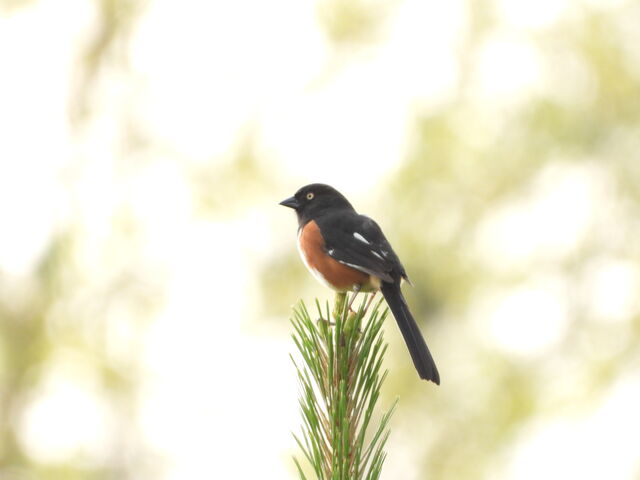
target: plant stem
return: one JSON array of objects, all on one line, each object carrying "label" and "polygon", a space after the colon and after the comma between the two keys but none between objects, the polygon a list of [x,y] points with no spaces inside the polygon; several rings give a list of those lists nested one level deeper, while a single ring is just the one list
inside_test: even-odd
[{"label": "plant stem", "polygon": [[[394,406],[381,416],[375,429],[373,423],[374,413],[386,372],[382,372],[382,361],[386,350],[381,327],[387,312],[380,313],[380,301],[368,312],[367,294],[363,296],[363,301],[356,312],[349,312],[346,293],[337,293],[333,311],[330,315],[328,302],[324,313],[316,300],[320,320],[314,323],[302,301],[295,309],[292,321],[295,331],[293,338],[302,359],[300,363],[294,361],[302,389],[300,403],[303,420],[303,438],[295,437],[318,480],[373,480],[379,478],[385,455],[383,448],[389,433],[387,425]],[[294,459],[301,479],[308,479],[300,463]],[[328,318],[333,318],[334,324],[329,323]]]}]

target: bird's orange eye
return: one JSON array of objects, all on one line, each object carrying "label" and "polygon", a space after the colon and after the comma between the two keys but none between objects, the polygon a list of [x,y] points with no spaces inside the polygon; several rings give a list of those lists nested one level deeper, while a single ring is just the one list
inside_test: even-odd
[{"label": "bird's orange eye", "polygon": [[314,193],[310,192],[306,195],[307,200],[312,200],[314,197]]}]

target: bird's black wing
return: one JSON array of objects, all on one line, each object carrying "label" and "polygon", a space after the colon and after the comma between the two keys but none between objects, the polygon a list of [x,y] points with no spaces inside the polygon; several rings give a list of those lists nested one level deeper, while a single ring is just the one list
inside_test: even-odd
[{"label": "bird's black wing", "polygon": [[353,268],[378,277],[387,282],[394,282],[406,277],[405,271],[398,258],[377,223],[370,218],[353,212],[342,212],[323,216],[316,221],[324,238],[327,254],[336,260]]},{"label": "bird's black wing", "polygon": [[419,328],[407,305],[400,289],[401,278],[407,278],[404,268],[379,227],[372,219],[354,212],[342,212],[322,216],[316,220],[324,239],[327,253],[336,260],[351,267],[382,279],[380,289],[388,304],[398,324],[420,378],[426,379],[439,384],[440,378],[437,368]]}]

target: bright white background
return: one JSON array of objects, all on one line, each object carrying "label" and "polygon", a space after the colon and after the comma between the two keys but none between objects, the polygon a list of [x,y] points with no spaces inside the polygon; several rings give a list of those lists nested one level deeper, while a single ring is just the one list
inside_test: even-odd
[{"label": "bright white background", "polygon": [[[61,301],[49,320],[54,333],[81,308],[73,302],[98,293],[120,267],[134,259],[163,286],[140,336],[127,304],[109,307],[106,352],[113,362],[140,359],[138,393],[130,416],[128,456],[144,456],[155,478],[293,478],[291,454],[297,450],[290,433],[298,430],[297,387],[288,354],[291,349],[286,318],[260,326],[260,291],[253,265],[264,265],[275,251],[294,248],[295,219],[273,206],[304,183],[321,180],[345,191],[357,205],[367,205],[366,192],[379,187],[399,168],[410,139],[410,123],[416,111],[436,109],[450,100],[460,75],[455,58],[471,15],[468,2],[401,1],[391,9],[379,42],[337,54],[319,25],[317,2],[296,0],[215,2],[155,0],[147,3],[123,45],[111,55],[125,55],[123,70],[100,64],[83,113],[76,109],[85,76],[77,61],[100,30],[97,4],[80,0],[40,0],[0,15],[0,268],[8,281],[4,296],[19,306],[32,287],[31,273],[54,236],[72,225],[78,239],[72,260],[80,273],[77,295]],[[588,410],[542,420],[514,440],[513,450],[492,468],[495,478],[637,478],[640,375],[627,374]],[[477,231],[476,255],[491,270],[519,268],[544,251],[561,258],[570,253],[592,224],[594,215],[611,197],[611,180],[599,167],[559,163],[542,171],[528,194],[496,210]],[[33,463],[78,461],[98,465],[113,462],[108,446],[119,441],[121,425],[105,401],[103,388],[85,355],[61,344],[15,422],[18,440]],[[500,0],[496,10],[501,26],[479,51],[477,82],[470,89],[479,110],[487,104],[505,109],[558,84],[545,69],[538,48],[528,33],[542,31],[583,8],[614,9],[626,2]],[[549,274],[516,289],[486,287],[467,315],[491,348],[526,358],[554,345],[569,326],[566,281]],[[226,215],[203,215],[191,192],[191,176],[199,167],[232,165],[237,146],[253,134],[261,169],[278,172],[278,188],[259,190],[255,198],[229,197]],[[613,256],[592,260],[585,289],[601,322],[625,322],[638,312],[639,271],[637,264]],[[410,442],[392,436],[385,478],[418,478],[417,451]],[[126,119],[155,144],[141,153],[124,152],[121,123]],[[582,103],[593,87],[586,74],[559,93],[566,102]],[[119,243],[113,232],[124,210],[138,232],[135,245]],[[89,322],[83,333],[88,344],[99,341]],[[620,447],[601,451],[599,439],[605,438]],[[498,122],[488,122],[484,135],[495,137]],[[327,294],[319,286],[309,296]]]}]

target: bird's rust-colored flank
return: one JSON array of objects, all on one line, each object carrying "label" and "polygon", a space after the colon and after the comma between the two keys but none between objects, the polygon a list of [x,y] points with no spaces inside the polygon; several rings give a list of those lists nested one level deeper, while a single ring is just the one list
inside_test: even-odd
[{"label": "bird's rust-colored flank", "polygon": [[354,285],[368,285],[370,280],[369,275],[339,262],[326,254],[324,239],[316,222],[312,220],[305,225],[300,233],[299,246],[302,254],[308,267],[315,274],[320,274],[324,280],[337,290],[352,290]]}]

